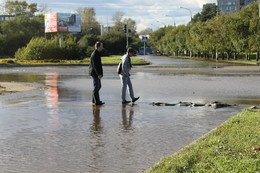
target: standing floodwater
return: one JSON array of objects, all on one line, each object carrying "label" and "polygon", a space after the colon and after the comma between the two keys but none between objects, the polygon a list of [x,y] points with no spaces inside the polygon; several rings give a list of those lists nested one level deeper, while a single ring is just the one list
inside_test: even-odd
[{"label": "standing floodwater", "polygon": [[[4,95],[0,95],[0,172],[13,172],[22,173],[35,172],[39,173],[56,172],[127,173],[141,172],[151,166],[163,156],[170,155],[203,135],[237,113],[241,109],[250,105],[260,105],[260,72],[254,71],[239,71],[233,72],[211,71],[216,65],[201,63],[189,60],[177,60],[164,58],[160,62],[158,57],[148,57],[156,62],[149,67],[137,67],[132,73],[132,80],[136,93],[140,98],[135,105],[122,105],[120,95],[121,85],[115,69],[108,67],[104,67],[104,76],[102,83],[101,97],[106,104],[100,107],[92,106],[91,102],[92,86],[92,81],[87,72],[88,67],[50,67],[18,68],[2,68],[0,72],[0,81],[7,82],[13,81],[27,83],[32,83],[37,86],[46,86],[44,89]],[[237,104],[237,106],[225,108],[215,109],[209,107],[151,106],[152,102],[178,103],[180,101],[199,103],[208,103],[214,101],[219,101],[231,104]],[[159,70],[148,69],[163,65],[165,60],[167,66],[189,68],[196,67],[209,69],[202,72]],[[220,68],[226,65],[222,63]]]}]

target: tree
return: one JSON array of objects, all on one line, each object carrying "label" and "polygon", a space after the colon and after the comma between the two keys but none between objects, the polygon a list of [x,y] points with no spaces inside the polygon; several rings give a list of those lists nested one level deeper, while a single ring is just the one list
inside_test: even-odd
[{"label": "tree", "polygon": [[150,28],[147,28],[143,30],[138,33],[140,35],[149,35],[154,31]]},{"label": "tree", "polygon": [[108,54],[107,50],[108,52],[109,50],[109,54],[120,54],[125,53],[126,49],[126,38],[124,33],[116,31],[111,31],[113,32],[107,32],[100,36],[100,42],[101,40],[104,44],[104,48],[105,47],[104,53]]},{"label": "tree", "polygon": [[218,11],[217,5],[214,3],[211,3],[203,5],[203,8],[201,13],[197,13],[192,19],[192,22],[199,22],[197,21],[205,22],[210,19],[214,18],[217,14],[217,9]]},{"label": "tree", "polygon": [[164,42],[162,41],[167,32],[170,32],[169,27],[164,27],[162,28],[161,28],[152,33],[151,34],[149,39],[149,43],[151,47],[155,50],[160,52],[164,54],[165,52],[166,54],[165,45],[168,42],[166,41]]},{"label": "tree", "polygon": [[123,21],[124,16],[124,12],[118,11],[112,16],[112,22],[113,20],[114,24],[113,30],[116,31],[120,32],[124,32],[123,27],[124,29],[124,24],[127,24],[123,22],[125,21]]},{"label": "tree", "polygon": [[129,36],[133,37],[136,36],[136,22],[130,18],[125,18],[123,21],[123,23],[127,24],[127,28],[128,30]]},{"label": "tree", "polygon": [[4,9],[5,7],[5,12],[10,15],[33,15],[36,11],[37,13],[37,4],[35,3],[28,4],[26,1],[22,1],[14,0],[16,1],[8,0],[5,2]]},{"label": "tree", "polygon": [[[252,14],[252,17],[250,18],[249,25],[249,30],[250,34],[249,39],[249,49],[252,51],[257,52],[256,56],[256,60],[258,61],[260,57],[260,25],[259,14],[257,12],[259,11],[259,7],[258,7],[257,3],[253,3],[251,7],[252,11],[246,12]],[[260,6],[260,1],[259,4]]]},{"label": "tree", "polygon": [[1,24],[1,33],[5,39],[5,42],[3,52],[0,52],[2,54],[13,56],[17,49],[24,46],[34,37],[44,36],[44,20],[43,16],[36,16],[32,17],[26,16],[17,16],[13,18],[13,19],[5,21]]},{"label": "tree", "polygon": [[96,35],[88,34],[87,34],[81,38],[78,42],[79,48],[80,48],[80,52],[82,52],[83,56],[88,57],[90,57],[91,54],[94,49],[94,46],[96,42],[98,39]]},{"label": "tree", "polygon": [[96,14],[94,8],[81,8],[77,10],[81,17],[81,25],[82,35],[89,34],[99,35],[100,33],[100,25],[96,20],[95,16]]}]

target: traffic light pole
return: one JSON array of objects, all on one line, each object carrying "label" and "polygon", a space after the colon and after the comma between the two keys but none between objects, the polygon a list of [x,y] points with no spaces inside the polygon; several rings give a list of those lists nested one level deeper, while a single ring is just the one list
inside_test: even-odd
[{"label": "traffic light pole", "polygon": [[126,49],[128,49],[128,33],[129,35],[128,30],[128,25],[126,23]]}]

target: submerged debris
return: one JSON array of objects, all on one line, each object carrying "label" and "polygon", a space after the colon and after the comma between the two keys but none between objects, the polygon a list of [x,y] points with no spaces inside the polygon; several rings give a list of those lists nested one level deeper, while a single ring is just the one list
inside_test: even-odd
[{"label": "submerged debris", "polygon": [[[161,102],[152,102],[151,105],[156,106],[175,106],[177,105],[185,107],[185,106],[188,107],[186,106],[195,107],[199,107],[206,106],[211,107],[217,109],[215,108],[219,108],[228,107],[235,106],[237,105],[226,104],[228,103],[223,103],[216,101],[215,101],[211,103],[199,103],[185,102],[181,102],[180,100],[180,102],[176,104]],[[255,109],[257,108],[253,108],[251,109]]]},{"label": "submerged debris", "polygon": [[249,107],[249,109],[260,109],[260,107],[258,106],[253,106]]},{"label": "submerged debris", "polygon": [[167,103],[159,102],[152,102],[152,105],[155,106],[175,106],[176,104]]},{"label": "submerged debris", "polygon": [[232,105],[224,103],[223,103],[216,101],[213,102],[208,104],[208,106],[215,108],[220,108],[234,106],[236,105]]},{"label": "submerged debris", "polygon": [[207,104],[199,103],[192,103],[191,106],[194,107],[198,107],[205,106]]},{"label": "submerged debris", "polygon": [[190,102],[181,102],[181,101],[177,104],[180,106],[191,106],[193,104]]}]

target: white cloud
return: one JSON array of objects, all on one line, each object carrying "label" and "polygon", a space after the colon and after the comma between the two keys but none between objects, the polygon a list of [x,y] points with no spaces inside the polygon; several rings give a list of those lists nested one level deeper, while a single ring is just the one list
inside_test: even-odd
[{"label": "white cloud", "polygon": [[[190,15],[189,11],[180,8],[181,6],[187,8],[191,10],[193,15],[199,12],[202,8],[203,4],[208,3],[217,3],[217,0],[154,0],[116,0],[97,0],[93,1],[79,0],[32,0],[25,0],[29,3],[37,3],[39,6],[44,5],[52,11],[63,12],[75,12],[78,8],[87,7],[91,7],[95,8],[97,19],[104,24],[109,23],[111,24],[112,15],[114,15],[116,11],[121,11],[125,13],[125,16],[130,17],[137,22],[137,30],[140,31],[148,27],[155,29],[163,25],[162,22],[166,25],[173,25],[174,21],[178,24],[184,24],[188,23],[190,19]],[[156,22],[160,21],[161,23]]]}]

